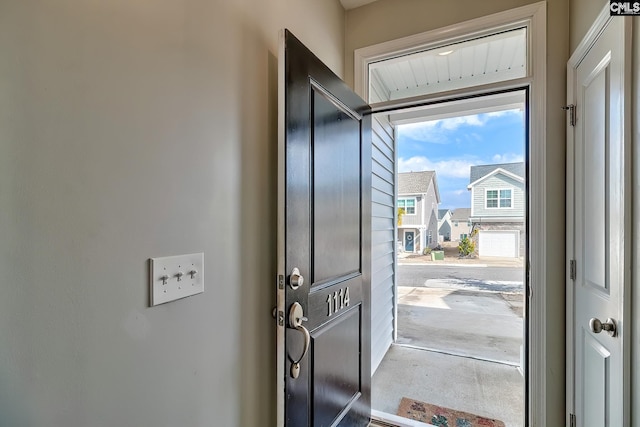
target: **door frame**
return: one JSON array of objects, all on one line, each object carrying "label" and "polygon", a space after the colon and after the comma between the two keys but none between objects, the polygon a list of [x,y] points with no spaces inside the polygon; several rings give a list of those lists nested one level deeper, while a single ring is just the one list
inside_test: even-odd
[{"label": "door frame", "polygon": [[[496,32],[526,26],[528,33],[528,68],[526,77],[490,84],[415,97],[408,99],[371,104],[373,114],[398,109],[513,89],[528,89],[528,95],[529,164],[528,175],[529,194],[528,205],[528,218],[529,236],[547,236],[546,209],[546,133],[547,9],[545,0],[528,5],[430,31],[358,49],[354,52],[354,85],[356,93],[367,101],[369,81],[368,65],[374,62]],[[525,419],[529,425],[544,425],[547,419],[547,403],[545,399],[548,373],[546,355],[547,351],[546,276],[547,241],[543,238],[537,239],[530,238],[528,243],[527,284],[527,327],[525,363],[528,368],[526,382]]]},{"label": "door frame", "polygon": [[[575,412],[575,377],[574,320],[575,310],[573,302],[575,295],[572,276],[571,260],[575,260],[575,249],[573,244],[575,231],[573,219],[575,214],[574,204],[575,194],[574,166],[575,148],[575,128],[569,123],[571,118],[567,117],[566,128],[567,151],[566,176],[566,271],[565,275],[566,293],[566,424],[571,425],[571,417]],[[631,53],[633,20],[629,17],[610,17],[609,2],[603,8],[584,37],[571,56],[567,64],[567,106],[575,105],[576,95],[575,87],[577,76],[577,68],[600,36],[611,19],[624,19],[625,56],[623,86],[627,91],[631,86],[632,68]],[[630,164],[631,154],[631,95],[622,91],[622,116],[623,124],[622,133],[625,141],[626,161]],[[623,299],[621,325],[631,325],[631,282],[628,268],[623,285]],[[626,328],[621,328],[621,334],[625,334],[627,341],[622,350],[623,364],[623,372],[631,372],[631,336]],[[624,230],[631,236],[631,203],[626,203],[625,208]],[[631,383],[630,377],[624,385],[624,394],[629,400]],[[632,188],[631,173],[627,173],[624,182],[625,188]],[[631,238],[625,238],[625,253],[630,254]],[[624,406],[629,410],[630,400]],[[625,254],[626,259],[630,263],[630,257]]]}]

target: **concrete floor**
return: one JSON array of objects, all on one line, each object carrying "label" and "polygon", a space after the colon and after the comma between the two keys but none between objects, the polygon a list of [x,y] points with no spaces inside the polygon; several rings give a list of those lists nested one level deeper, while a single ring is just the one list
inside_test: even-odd
[{"label": "concrete floor", "polygon": [[523,426],[524,402],[524,380],[518,368],[520,361],[520,347],[522,343],[522,295],[493,292],[462,291],[458,289],[399,287],[398,326],[398,343],[392,346],[373,376],[372,408],[379,411],[395,414],[402,396],[501,420],[509,427]]}]

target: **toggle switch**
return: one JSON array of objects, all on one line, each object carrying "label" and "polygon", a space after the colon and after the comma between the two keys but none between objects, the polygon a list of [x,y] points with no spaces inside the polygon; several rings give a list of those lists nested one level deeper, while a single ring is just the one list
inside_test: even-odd
[{"label": "toggle switch", "polygon": [[191,296],[204,292],[204,253],[195,253],[193,254],[153,258],[150,259],[150,271],[149,275],[150,293],[150,306],[154,306]]}]

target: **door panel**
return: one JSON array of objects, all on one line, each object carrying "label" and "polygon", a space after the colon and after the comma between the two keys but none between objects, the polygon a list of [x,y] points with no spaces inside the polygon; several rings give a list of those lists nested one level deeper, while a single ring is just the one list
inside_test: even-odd
[{"label": "door panel", "polygon": [[327,426],[347,412],[352,402],[360,397],[360,371],[359,366],[360,342],[359,338],[360,330],[360,311],[358,306],[337,318],[334,322],[328,323],[317,329],[313,334],[314,383],[313,398],[313,426]]},{"label": "door panel", "polygon": [[345,110],[332,102],[326,95],[314,87],[312,92],[314,133],[312,137],[313,151],[314,240],[314,253],[323,255],[314,257],[313,280],[314,287],[329,280],[336,280],[341,276],[360,271],[360,162],[360,123],[357,117],[353,117]]},{"label": "door panel", "polygon": [[584,153],[584,183],[584,194],[582,210],[589,208],[588,214],[584,216],[581,231],[584,235],[584,276],[585,282],[596,288],[606,289],[605,276],[605,241],[606,237],[605,224],[607,220],[605,186],[608,180],[606,173],[606,136],[608,129],[606,103],[606,97],[610,59],[602,58],[605,62],[600,62],[598,68],[582,83],[584,96],[584,137],[583,141]]},{"label": "door panel", "polygon": [[[624,65],[625,27],[623,19],[610,19],[604,31],[577,66],[574,73],[577,116],[575,131],[573,164],[574,176],[570,178],[574,185],[573,218],[575,231],[570,243],[576,258],[576,275],[573,284],[573,346],[575,354],[574,377],[574,399],[577,425],[600,427],[628,425],[627,380],[624,369],[628,355],[624,305],[626,282],[625,267],[630,262],[625,244],[627,201],[625,184],[629,171],[625,158],[624,103],[623,99],[625,76]],[[603,322],[612,317],[617,323],[617,333],[613,335],[590,326],[590,321],[597,318]]]},{"label": "door panel", "polygon": [[589,334],[585,331],[582,335],[583,341],[583,349],[585,361],[581,375],[585,380],[583,393],[583,397],[585,410],[584,419],[589,421],[590,425],[598,425],[603,426],[607,425],[606,420],[605,406],[601,403],[610,400],[608,384],[611,379],[609,370],[610,362],[610,352]]},{"label": "door panel", "polygon": [[[371,366],[370,340],[371,188],[371,109],[289,32],[284,30],[281,49],[282,122],[280,141],[280,213],[278,285],[278,325],[279,426],[295,427],[366,426],[370,419],[370,388]],[[289,320],[289,314],[299,303],[303,314]]]},{"label": "door panel", "polygon": [[405,243],[404,248],[406,252],[413,252],[414,250],[414,232],[405,232]]}]

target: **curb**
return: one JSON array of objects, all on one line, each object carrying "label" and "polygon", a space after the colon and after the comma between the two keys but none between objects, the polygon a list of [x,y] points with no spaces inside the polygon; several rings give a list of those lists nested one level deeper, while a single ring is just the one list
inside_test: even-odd
[{"label": "curb", "polygon": [[430,263],[418,262],[414,263],[408,262],[398,262],[398,265],[418,266],[451,267],[464,267],[471,268],[473,267],[484,268],[489,266],[486,264],[468,264],[446,263],[436,263],[438,264]]}]

